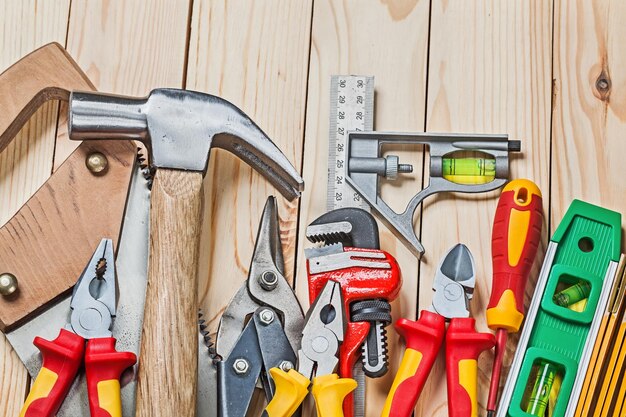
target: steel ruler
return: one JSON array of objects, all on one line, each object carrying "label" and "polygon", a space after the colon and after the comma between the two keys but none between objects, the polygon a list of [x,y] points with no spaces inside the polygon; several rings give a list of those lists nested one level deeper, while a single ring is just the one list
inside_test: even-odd
[{"label": "steel ruler", "polygon": [[[374,76],[335,75],[331,77],[330,100],[330,114],[327,197],[327,210],[330,211],[338,208],[349,207],[355,207],[370,211],[369,204],[345,181],[347,166],[346,148],[347,134],[351,131],[372,131],[374,114]],[[354,392],[354,417],[365,417],[365,375],[359,360],[353,370],[353,377],[359,384]]]},{"label": "steel ruler", "polygon": [[346,173],[347,163],[346,150],[347,132],[352,131],[372,131],[374,114],[374,76],[348,76],[336,75],[331,77],[330,102],[330,118],[328,164],[327,207],[329,211],[337,208],[350,207],[357,207],[369,211],[369,206],[359,193],[352,188],[346,181]]}]

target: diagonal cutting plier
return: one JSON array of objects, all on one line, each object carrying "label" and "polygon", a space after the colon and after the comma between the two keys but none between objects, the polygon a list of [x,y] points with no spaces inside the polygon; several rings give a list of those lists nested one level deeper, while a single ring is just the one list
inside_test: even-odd
[{"label": "diagonal cutting plier", "polygon": [[90,413],[92,417],[121,417],[120,377],[123,371],[136,363],[136,355],[131,352],[118,352],[115,347],[116,341],[111,332],[112,320],[116,313],[116,278],[114,260],[113,242],[109,239],[103,239],[75,285],[70,303],[71,313],[65,328],[61,329],[58,337],[51,341],[36,336],[33,343],[41,351],[43,364],[21,411],[20,417],[53,417],[61,405],[81,366],[84,362],[88,391]]},{"label": "diagonal cutting plier", "polygon": [[265,410],[263,415],[267,417],[289,417],[293,415],[307,396],[311,384],[311,392],[315,400],[318,417],[343,417],[342,405],[344,398],[357,387],[356,381],[350,378],[340,378],[336,372],[339,361],[339,348],[344,338],[346,323],[345,313],[340,284],[333,281],[328,281],[307,313],[305,324],[302,334],[301,348],[298,352],[298,367],[287,372],[279,368],[271,368],[270,373],[276,385],[276,394]]},{"label": "diagonal cutting plier", "polygon": [[[439,265],[433,284],[434,295],[432,305],[429,310],[423,310],[418,321],[399,319],[396,324],[396,329],[405,340],[406,349],[389,393],[382,413],[382,417],[408,417],[412,415],[417,401],[445,339],[445,350],[449,417],[478,417],[477,394],[477,361],[480,353],[495,346],[495,337],[490,333],[480,333],[475,330],[475,320],[470,317],[469,302],[472,297],[475,284],[474,261],[472,255],[465,245],[459,244],[449,250]],[[450,324],[446,332],[446,321]]]}]

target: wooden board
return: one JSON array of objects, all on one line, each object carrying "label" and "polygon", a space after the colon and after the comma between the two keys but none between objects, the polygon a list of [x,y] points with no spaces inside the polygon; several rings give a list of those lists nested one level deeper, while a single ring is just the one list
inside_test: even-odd
[{"label": "wooden board", "polygon": [[[71,1],[57,1],[31,1],[27,2],[3,2],[4,11],[0,14],[5,42],[0,59],[5,67],[45,42],[56,41],[67,47],[70,53],[100,90],[131,94],[144,94],[156,86],[182,86],[189,3],[183,1],[119,2],[91,1]],[[25,138],[14,142],[0,157],[5,159],[0,161],[0,222],[4,223],[50,175],[54,158],[58,167],[79,144],[68,140],[66,133],[61,129],[55,146],[56,120],[56,104],[37,113],[46,116],[35,116],[23,130]],[[2,385],[0,406],[8,410],[6,415],[17,415],[25,396],[26,371],[13,352],[3,360],[5,375],[20,374],[19,383]],[[11,349],[2,336],[5,352]],[[149,7],[147,14],[143,9],[144,5]],[[40,150],[43,143],[49,145]]]},{"label": "wooden board", "polygon": [[[218,95],[234,103],[250,116],[273,140],[296,167],[301,165],[304,130],[304,118],[310,26],[311,1],[278,0],[257,2],[251,7],[249,1],[194,1],[186,88]],[[247,276],[260,218],[268,195],[277,195],[286,274],[289,280],[293,279],[298,211],[298,201],[288,202],[257,172],[236,157],[222,150],[213,149],[205,182],[205,193],[203,238],[200,250],[199,299],[212,331],[216,330],[221,313]]]},{"label": "wooden board", "polygon": [[[381,130],[422,131],[424,127],[429,2],[389,2],[385,4],[375,1],[352,0],[346,2],[316,1],[314,10],[308,94],[303,174],[307,189],[301,200],[297,281],[297,290],[304,306],[309,302],[303,248],[312,246],[305,238],[305,226],[325,212],[330,98],[329,89],[331,76],[335,74],[375,75],[375,111],[374,128]],[[395,256],[400,264],[404,282],[401,294],[393,306],[395,319],[401,317],[416,318],[418,261],[384,226],[380,225],[381,247]],[[369,380],[366,390],[368,415],[379,415],[398,365],[402,348],[398,342],[399,338],[390,326],[389,331],[390,350],[394,355],[388,375],[377,380]],[[393,202],[392,207],[398,211],[421,186],[422,154],[394,148],[393,153],[399,155],[402,162],[414,164],[416,174],[400,186],[389,184],[383,191],[385,198]],[[401,43],[402,47],[390,47]]]},{"label": "wooden board", "polygon": [[552,127],[552,189],[560,191],[553,196],[551,217],[553,228],[558,224],[573,198],[583,199],[624,213],[626,205],[626,187],[623,157],[626,153],[626,143],[623,139],[626,121],[626,55],[621,40],[626,34],[626,28],[623,22],[626,17],[626,4],[620,1],[572,2],[557,0],[555,4],[554,53],[553,59],[554,73],[554,115]]},{"label": "wooden board", "polygon": [[[307,305],[304,263],[304,226],[324,211],[330,75],[341,73],[376,75],[376,129],[507,133],[522,141],[524,155],[513,160],[512,174],[534,179],[543,190],[547,224],[553,231],[573,198],[581,198],[621,211],[625,205],[624,169],[620,159],[626,149],[620,136],[626,116],[624,31],[625,5],[621,1],[571,2],[562,0],[518,1],[407,0],[227,1],[71,1],[33,1],[0,3],[0,69],[46,41],[56,40],[64,44],[100,90],[141,95],[156,86],[182,86],[221,95],[242,107],[279,145],[297,167],[302,167],[307,187],[301,202],[279,204],[288,278],[293,279],[303,302]],[[247,274],[258,222],[267,195],[275,192],[262,177],[227,153],[214,152],[207,177],[200,265],[200,304],[207,310],[214,331],[222,309]],[[382,247],[396,255],[402,268],[405,284],[400,300],[394,303],[395,316],[413,317],[430,303],[432,276],[442,253],[459,240],[469,245],[476,259],[478,278],[472,309],[480,329],[485,329],[484,309],[490,292],[490,244],[491,224],[498,192],[478,196],[452,195],[429,198],[415,223],[427,251],[421,265],[382,227]],[[52,105],[37,114],[15,143],[0,155],[0,222],[6,221],[51,174],[57,109]],[[0,355],[0,412],[15,416],[25,392],[25,372],[6,346]],[[401,149],[393,151],[415,166],[414,179],[399,186],[384,184],[385,199],[398,210],[421,185],[424,173],[422,153]],[[416,410],[416,416],[446,416],[444,369],[439,362]],[[378,416],[393,374],[368,386],[368,416]],[[480,406],[485,406],[491,356],[486,354],[480,361]],[[60,130],[55,161],[57,167],[75,147]],[[392,331],[393,373],[402,347]]]},{"label": "wooden board", "polygon": [[[513,0],[497,2],[481,1],[472,3],[455,0],[433,2],[431,21],[427,126],[428,131],[445,132],[506,133],[513,139],[521,139],[523,155],[513,157],[511,178],[529,178],[538,184],[543,193],[545,213],[549,206],[549,181],[547,156],[550,152],[551,32],[551,5],[549,1],[519,2]],[[491,229],[499,191],[478,195],[438,196],[427,199],[423,207],[422,241],[427,251],[420,270],[420,308],[427,308],[432,298],[432,279],[442,255],[457,242],[466,243],[476,261],[476,288],[469,307],[479,330],[486,331],[485,310],[490,296],[491,278]],[[416,416],[447,416],[445,382],[445,362],[441,354],[416,410]],[[484,415],[491,374],[492,355],[486,352],[479,361],[479,415]],[[513,360],[514,345],[510,344],[506,356],[507,365]],[[534,279],[538,271],[535,267]]]},{"label": "wooden board", "polygon": [[[14,141],[0,155],[0,224],[4,224],[45,181],[51,175],[56,130],[57,110],[57,103],[50,103],[41,108],[20,131]],[[63,42],[65,37],[70,0],[41,1],[37,0],[27,0],[16,2],[0,2],[0,71],[3,71],[24,55],[45,44],[54,41]],[[0,333],[0,415],[14,416],[18,414],[27,391],[27,372],[4,336]]]},{"label": "wooden board", "polygon": [[[14,274],[19,282],[19,290],[14,296],[0,299],[0,330],[7,331],[29,317],[68,290],[83,270],[79,262],[67,262],[91,257],[93,247],[98,244],[102,236],[108,236],[117,244],[126,201],[128,187],[136,153],[135,146],[127,141],[110,144],[90,142],[79,147],[66,162],[10,220],[0,228],[0,271]],[[0,120],[0,151],[11,143],[20,129],[43,104],[53,100],[68,100],[70,91],[75,89],[92,90],[92,85],[77,65],[58,43],[50,43],[27,55],[0,75],[0,106],[3,110]],[[86,158],[94,152],[101,152],[109,162],[107,170],[100,175],[92,175],[85,165]],[[89,204],[93,201],[101,201],[101,204]],[[69,234],[75,237],[68,242]]]}]

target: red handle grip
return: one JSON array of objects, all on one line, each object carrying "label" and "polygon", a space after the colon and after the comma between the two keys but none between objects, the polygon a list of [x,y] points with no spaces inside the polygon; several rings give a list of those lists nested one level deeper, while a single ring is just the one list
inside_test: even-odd
[{"label": "red handle grip", "polygon": [[41,351],[43,361],[42,368],[20,413],[20,417],[52,417],[57,413],[67,394],[82,362],[85,345],[85,340],[81,337],[63,328],[56,339],[49,341],[37,336],[32,343]]},{"label": "red handle grip", "polygon": [[446,334],[446,362],[448,397],[449,417],[474,417],[478,416],[477,393],[477,376],[478,366],[477,361],[480,354],[484,351],[492,348],[495,344],[495,337],[490,333],[480,333],[475,330],[475,320],[471,318],[452,318]]},{"label": "red handle grip", "polygon": [[492,291],[487,313],[487,321],[490,328],[494,330],[503,328],[511,332],[518,332],[524,317],[524,290],[541,240],[542,222],[542,200],[541,193],[537,185],[530,181],[521,179],[512,181],[504,188],[499,200],[495,215],[492,237],[493,278]]},{"label": "red handle grip", "polygon": [[427,311],[423,311],[418,321],[403,319],[398,320],[395,326],[397,331],[406,340],[406,350],[386,401],[382,417],[408,417],[412,415],[415,406],[441,347],[445,332],[445,320],[443,316]]},{"label": "red handle grip", "polygon": [[112,337],[90,339],[88,342],[85,357],[85,366],[91,417],[121,417],[121,405],[119,380],[123,371],[136,363],[136,355],[131,352],[119,352],[115,350],[116,339]]}]

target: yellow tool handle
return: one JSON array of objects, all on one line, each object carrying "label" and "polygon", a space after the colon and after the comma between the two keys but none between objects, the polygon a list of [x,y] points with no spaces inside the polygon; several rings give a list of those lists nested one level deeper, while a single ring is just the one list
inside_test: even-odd
[{"label": "yellow tool handle", "polygon": [[343,402],[345,397],[357,387],[357,383],[354,379],[348,378],[341,378],[336,374],[331,374],[313,378],[313,386],[311,391],[316,403],[317,417],[343,417]]},{"label": "yellow tool handle", "polygon": [[273,368],[269,371],[276,387],[275,395],[269,403],[264,411],[263,416],[268,417],[290,417],[294,414],[306,397],[308,393],[308,388],[311,381],[306,377],[293,369],[286,372],[278,368]]}]

